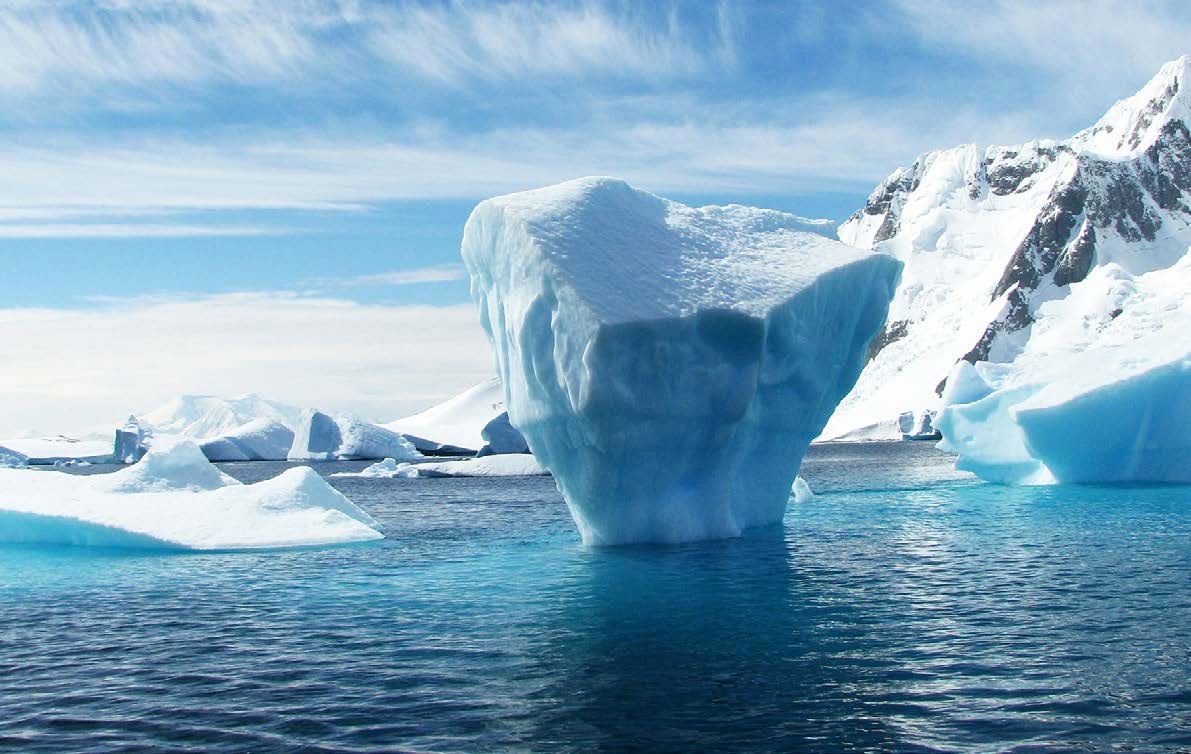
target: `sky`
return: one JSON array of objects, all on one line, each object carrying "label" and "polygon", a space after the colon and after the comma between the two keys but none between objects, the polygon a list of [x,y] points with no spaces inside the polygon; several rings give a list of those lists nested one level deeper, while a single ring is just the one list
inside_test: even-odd
[{"label": "sky", "polygon": [[0,437],[103,429],[183,393],[234,395],[250,392],[292,403],[390,421],[449,397],[492,373],[491,356],[473,310],[457,250],[463,225],[474,204],[485,197],[600,173],[688,203],[744,203],[841,220],[860,207],[879,180],[925,151],[966,143],[1013,144],[1036,138],[1063,138],[1093,123],[1114,101],[1138,90],[1164,62],[1191,51],[1191,3],[868,1],[459,2],[338,0],[0,0]]}]

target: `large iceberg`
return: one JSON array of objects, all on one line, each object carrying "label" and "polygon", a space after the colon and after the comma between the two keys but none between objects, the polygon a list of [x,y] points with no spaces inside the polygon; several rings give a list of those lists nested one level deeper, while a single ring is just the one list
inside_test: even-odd
[{"label": "large iceberg", "polygon": [[1191,289],[1191,258],[1191,254],[1174,266],[1135,277],[1113,263],[1098,267],[1065,298],[1041,305],[1029,344],[1012,364],[960,362],[950,376],[942,399],[947,405],[936,423],[944,438],[939,447],[958,454],[957,468],[974,472],[987,480],[1006,483],[1101,482],[1139,481],[1191,482],[1191,337],[1191,313],[1185,304],[1186,291]]},{"label": "large iceberg", "polygon": [[242,484],[216,469],[192,442],[181,442],[164,449],[154,449],[133,466],[111,474],[84,476],[63,473],[0,469],[0,543],[59,544],[206,550],[325,545],[384,538],[374,520],[307,467],[290,469],[275,478],[249,485]]},{"label": "large iceberg", "polygon": [[222,436],[205,440],[200,443],[200,448],[210,461],[243,461],[286,460],[293,444],[295,432],[287,426],[275,420],[260,418],[247,423]]},{"label": "large iceberg", "polygon": [[401,460],[417,459],[423,457],[414,445],[401,434],[377,425],[369,423],[348,414],[329,415],[315,410],[309,410],[304,413],[295,433],[288,455],[288,460],[338,460],[394,458]]},{"label": "large iceberg", "polygon": [[554,474],[585,543],[674,542],[737,536],[746,528],[781,521],[803,453],[860,372],[868,342],[881,327],[902,266],[890,256],[851,248],[818,234],[826,226],[780,212],[735,206],[690,208],[607,178],[585,178],[546,188],[487,200],[476,207],[465,226],[462,251],[483,325],[491,337],[512,423],[523,433],[535,457]]}]

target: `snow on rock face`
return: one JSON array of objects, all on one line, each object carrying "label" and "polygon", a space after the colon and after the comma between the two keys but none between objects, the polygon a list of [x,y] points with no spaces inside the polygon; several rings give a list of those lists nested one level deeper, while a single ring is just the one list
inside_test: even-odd
[{"label": "snow on rock face", "polygon": [[1186,304],[1187,291],[1191,291],[1191,254],[1172,267],[1134,277],[1112,263],[1095,269],[1069,297],[1040,306],[1034,334],[1022,353],[1010,366],[980,362],[974,367],[957,366],[945,397],[948,402],[936,424],[944,437],[939,447],[959,454],[956,468],[973,471],[987,480],[1006,483],[1097,482],[1132,481],[1191,482],[1191,327],[1191,309]]},{"label": "snow on rock face", "polygon": [[214,469],[194,443],[181,442],[165,450],[152,450],[134,466],[109,475],[79,476],[55,472],[34,472],[0,469],[0,543],[33,543],[205,550],[324,545],[384,538],[375,521],[308,468],[290,469],[275,478],[246,486]]},{"label": "snow on rock face", "polygon": [[420,413],[394,421],[383,426],[392,431],[400,433],[410,438],[421,451],[438,454],[473,454],[487,444],[482,434],[485,427],[494,419],[505,412],[504,391],[498,378],[490,378],[470,388],[459,395]]},{"label": "snow on rock face", "polygon": [[339,460],[393,458],[408,460],[422,457],[414,445],[401,434],[346,414],[329,415],[315,410],[308,410],[303,415],[293,439],[293,443],[288,453],[288,460]]},{"label": "snow on rock face", "polygon": [[894,258],[850,248],[808,230],[809,222],[784,213],[740,207],[691,208],[635,189],[614,178],[586,178],[539,190],[490,199],[475,208],[465,228],[462,250],[483,324],[492,339],[512,421],[542,465],[552,471],[586,543],[673,542],[737,536],[745,528],[781,521],[801,457],[861,368],[867,343],[882,324],[901,266]]},{"label": "snow on rock face", "polygon": [[937,408],[943,382],[957,361],[1012,363],[1035,333],[1039,310],[1046,302],[1071,295],[1096,267],[1114,263],[1133,276],[1169,267],[1186,254],[1191,236],[1191,67],[1186,57],[1168,64],[1137,95],[1117,103],[1096,125],[1064,141],[1038,141],[1010,148],[965,146],[922,155],[911,167],[897,170],[871,194],[867,204],[839,228],[844,243],[889,252],[907,264],[884,330],[870,348],[870,360],[852,392],[841,403],[822,436],[825,440],[886,421],[905,411],[919,413]]},{"label": "snow on rock face", "polygon": [[250,422],[221,437],[208,439],[201,442],[200,448],[210,461],[241,461],[286,460],[293,444],[295,433],[289,427],[276,421],[262,418]]}]

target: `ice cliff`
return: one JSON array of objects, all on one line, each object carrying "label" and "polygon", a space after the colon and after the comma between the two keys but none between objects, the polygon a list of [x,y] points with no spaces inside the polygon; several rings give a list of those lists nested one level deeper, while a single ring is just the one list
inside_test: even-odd
[{"label": "ice cliff", "polygon": [[465,227],[462,250],[483,325],[491,337],[512,423],[523,433],[534,456],[554,474],[584,541],[593,544],[685,541],[736,536],[747,528],[781,521],[803,453],[861,370],[869,340],[880,330],[902,266],[893,257],[854,249],[820,235],[825,226],[780,212],[735,206],[690,208],[607,178],[586,178],[547,188],[485,200],[474,210]]}]

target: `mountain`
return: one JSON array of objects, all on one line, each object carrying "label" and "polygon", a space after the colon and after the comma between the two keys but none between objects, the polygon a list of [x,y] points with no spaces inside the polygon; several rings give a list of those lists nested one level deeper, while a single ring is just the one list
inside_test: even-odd
[{"label": "mountain", "polygon": [[[1042,140],[1011,147],[965,145],[922,155],[909,167],[898,169],[871,194],[865,206],[839,227],[839,238],[847,244],[891,253],[906,265],[883,332],[870,345],[867,367],[826,427],[821,439],[900,437],[906,426],[928,426],[949,372],[957,361],[1011,363],[1027,348],[1044,304],[1071,296],[1095,269],[1111,265],[1116,276],[1139,276],[1168,269],[1189,253],[1191,230],[1191,60],[1186,56],[1166,64],[1136,95],[1117,102],[1096,124],[1063,141]],[[1076,308],[1048,307],[1054,316]]]}]

